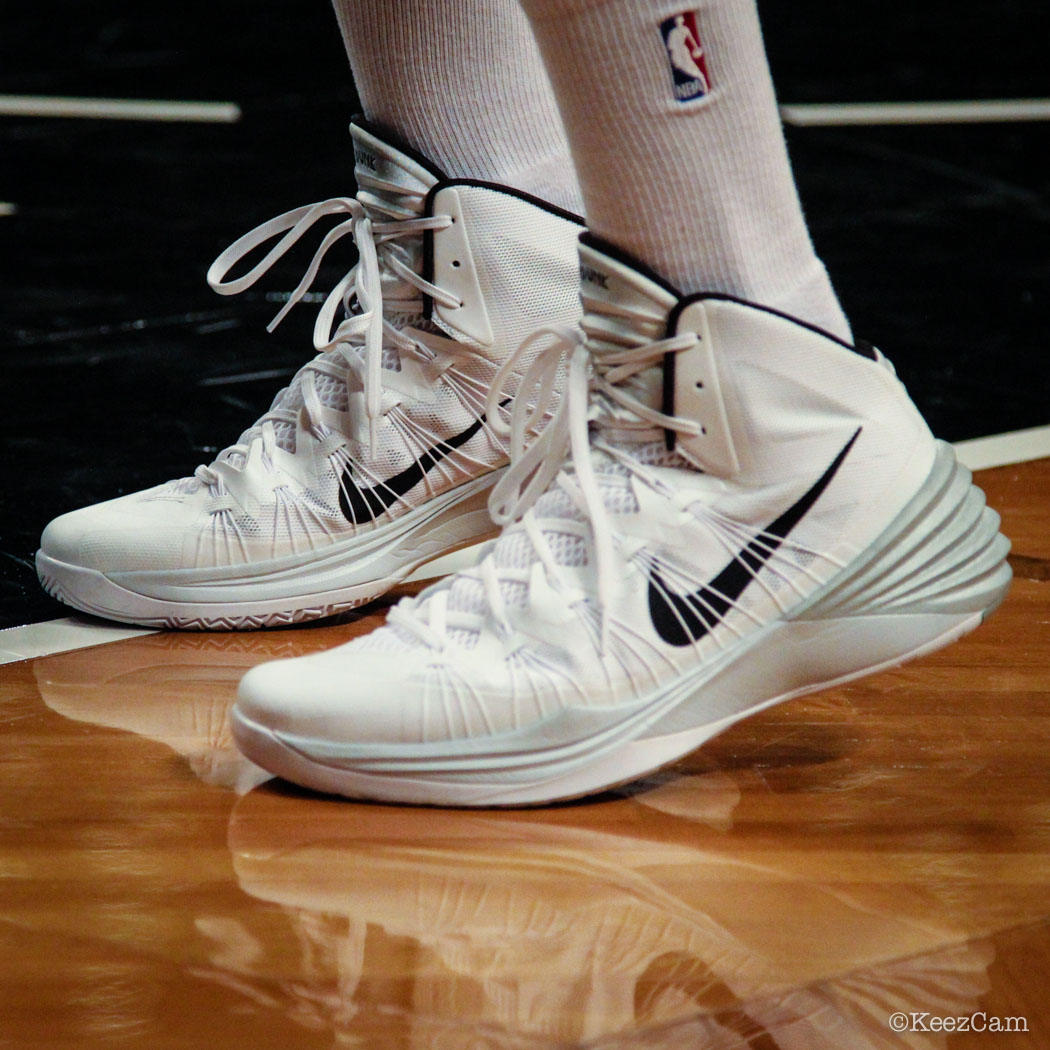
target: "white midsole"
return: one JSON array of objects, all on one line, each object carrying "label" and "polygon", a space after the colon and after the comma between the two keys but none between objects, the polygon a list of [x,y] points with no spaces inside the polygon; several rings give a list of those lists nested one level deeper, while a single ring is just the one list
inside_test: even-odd
[{"label": "white midsole", "polygon": [[[694,749],[741,719],[780,702],[885,669],[948,644],[980,624],[982,613],[854,617],[838,621],[779,621],[739,646],[731,659],[714,671],[707,665],[623,710],[620,719],[596,732],[550,747],[550,735],[558,736],[557,726],[549,723],[475,742],[467,750],[447,742],[384,749],[385,759],[375,750],[343,746],[338,758],[327,744],[269,730],[233,710],[234,735],[244,751],[273,772],[319,790],[392,802],[450,805],[512,805],[574,797],[642,775]],[[755,651],[760,644],[768,657],[764,660]]]},{"label": "white midsole", "polygon": [[488,492],[501,473],[496,471],[451,490],[392,522],[318,551],[308,551],[247,564],[209,568],[107,573],[61,561],[40,550],[37,555],[38,574],[56,584],[64,599],[93,613],[131,622],[168,622],[173,618],[204,616],[213,618],[258,616],[291,609],[357,604],[383,593],[427,562],[475,542],[495,531],[487,507]]}]

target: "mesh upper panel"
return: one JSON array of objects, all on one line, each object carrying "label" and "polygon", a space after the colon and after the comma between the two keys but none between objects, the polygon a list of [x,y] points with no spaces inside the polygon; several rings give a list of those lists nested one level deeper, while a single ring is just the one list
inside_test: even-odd
[{"label": "mesh upper panel", "polygon": [[[558,530],[558,520],[582,522],[583,516],[565,492],[559,488],[552,488],[537,500],[533,511],[541,522],[544,536],[556,564],[577,568],[587,564],[589,559],[587,540],[573,532]],[[611,515],[633,514],[638,510],[637,502],[627,481],[628,471],[606,454],[592,453],[604,506]],[[512,526],[498,538],[491,553],[497,569],[526,569],[540,559],[528,536],[522,529]],[[484,586],[472,576],[459,575],[454,578],[448,593],[448,610],[471,614],[485,615],[488,609]],[[412,635],[398,629],[383,628],[357,643],[363,646],[390,651],[405,650],[422,644]],[[647,464],[693,469],[675,452],[668,452],[661,441],[632,447],[631,454]],[[523,608],[528,601],[528,588],[524,583],[500,579],[499,586],[503,601],[508,608]],[[454,644],[468,649],[477,643],[478,633],[470,629],[454,628],[447,633]]]}]

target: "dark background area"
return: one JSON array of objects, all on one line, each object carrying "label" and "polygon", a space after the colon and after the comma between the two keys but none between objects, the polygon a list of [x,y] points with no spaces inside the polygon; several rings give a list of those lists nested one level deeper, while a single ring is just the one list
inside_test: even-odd
[{"label": "dark background area", "polygon": [[[292,288],[306,262],[298,256],[271,271],[264,288],[227,300],[210,293],[203,276],[213,256],[251,226],[296,205],[352,191],[352,157],[346,125],[357,104],[333,14],[324,0],[163,5],[59,0],[43,7],[9,5],[0,18],[0,93],[232,101],[244,110],[239,124],[177,124],[0,117],[0,200],[17,204],[17,214],[0,218],[0,351],[3,451],[0,482],[0,627],[68,614],[38,589],[31,563],[41,528],[57,513],[182,475],[210,459],[266,408],[283,378],[311,356],[312,310],[301,306],[273,337],[265,334],[275,293]],[[1050,122],[1006,124],[788,129],[789,143],[812,232],[858,335],[872,340],[890,356],[938,435],[953,440],[1050,423],[1047,340],[1050,317]],[[1038,97],[1050,96],[1045,50],[1050,36],[1050,7],[1045,0],[1016,0],[988,10],[957,3],[866,3],[761,3],[778,95],[784,103]]]}]

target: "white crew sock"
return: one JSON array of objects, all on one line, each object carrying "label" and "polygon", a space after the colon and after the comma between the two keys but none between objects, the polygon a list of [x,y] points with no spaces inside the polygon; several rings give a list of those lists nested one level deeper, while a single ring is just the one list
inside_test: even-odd
[{"label": "white crew sock", "polygon": [[[646,262],[683,291],[721,291],[776,308],[849,340],[849,326],[807,232],[789,163],[753,0],[521,0],[529,16],[557,97],[583,194],[588,225],[593,231]],[[672,56],[688,67],[695,48],[686,32],[671,36],[678,15],[687,33],[695,26],[703,56],[691,61],[705,79],[674,71]],[[706,78],[707,92],[685,101],[681,98],[703,89]]]},{"label": "white crew sock", "polygon": [[365,116],[393,130],[451,176],[500,182],[580,214],[583,205],[554,96],[527,20],[516,0],[333,0]]}]

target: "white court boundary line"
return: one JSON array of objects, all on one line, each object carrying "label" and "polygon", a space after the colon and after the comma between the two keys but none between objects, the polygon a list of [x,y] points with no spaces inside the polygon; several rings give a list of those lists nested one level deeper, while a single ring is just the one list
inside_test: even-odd
[{"label": "white court boundary line", "polygon": [[68,617],[0,630],[0,665],[37,657],[66,652],[155,633],[153,630],[105,623],[89,623],[74,617]]},{"label": "white court boundary line", "polygon": [[967,123],[987,123],[1050,120],[1050,99],[998,99],[994,100],[966,100],[935,102],[809,103],[780,105],[780,114],[784,123],[801,127],[824,126],[905,125]]},{"label": "white court boundary line", "polygon": [[957,442],[954,446],[958,460],[973,471],[1017,464],[1050,456],[1050,424],[987,437]]},{"label": "white court boundary line", "polygon": [[141,100],[14,95],[0,95],[0,115],[31,117],[77,118],[179,122],[234,123],[241,118],[241,109],[235,102],[186,102],[162,100]]},{"label": "white court boundary line", "polygon": [[[102,623],[89,623],[70,617],[0,630],[0,665],[17,661],[81,649],[155,633],[155,630]],[[973,471],[1017,464],[1050,456],[1050,425],[959,442],[954,445],[959,461]],[[409,576],[405,582],[414,582],[438,577],[472,565],[479,545],[475,545],[436,559]]]},{"label": "white court boundary line", "polygon": [[[928,102],[803,103],[785,104],[780,107],[781,118],[787,124],[804,127],[829,126],[950,124],[955,123],[985,123],[1050,120],[1050,98],[957,100]],[[171,100],[141,100],[22,95],[0,95],[0,115],[38,117],[234,123],[241,118],[241,108],[234,102],[187,102]]]}]

